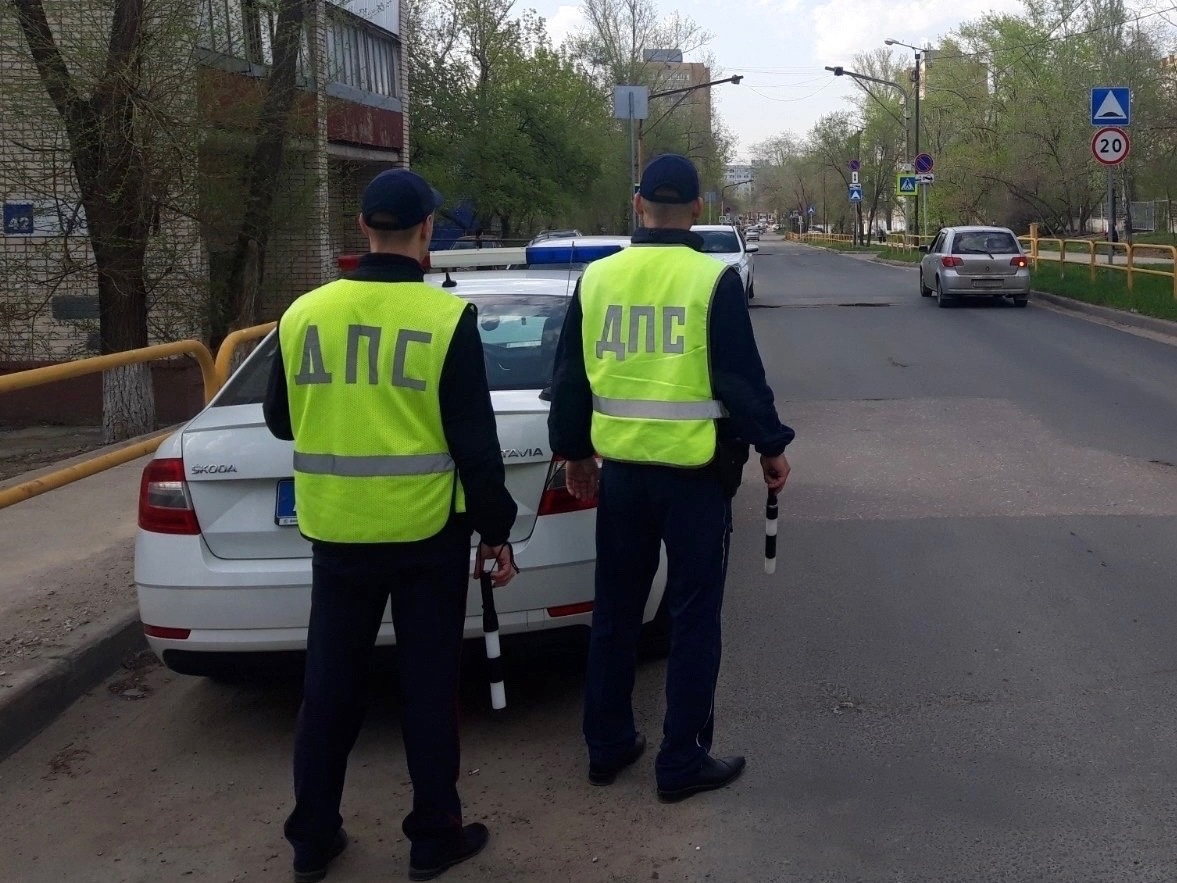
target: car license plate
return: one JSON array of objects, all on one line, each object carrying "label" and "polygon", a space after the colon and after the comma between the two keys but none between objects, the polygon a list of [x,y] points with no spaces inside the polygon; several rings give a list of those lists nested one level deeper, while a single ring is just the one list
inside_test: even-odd
[{"label": "car license plate", "polygon": [[276,495],[275,512],[275,523],[279,526],[296,526],[298,522],[296,511],[294,492],[294,479],[283,479],[278,482]]},{"label": "car license plate", "polygon": [[975,288],[994,289],[1003,287],[1003,280],[999,279],[975,279],[973,282],[973,287]]}]

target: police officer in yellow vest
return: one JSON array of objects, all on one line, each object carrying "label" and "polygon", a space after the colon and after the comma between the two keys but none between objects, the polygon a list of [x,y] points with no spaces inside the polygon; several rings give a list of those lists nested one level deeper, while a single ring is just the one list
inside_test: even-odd
[{"label": "police officer in yellow vest", "polygon": [[339,811],[348,755],[358,735],[366,704],[366,673],[385,607],[389,602],[397,641],[405,751],[413,788],[413,808],[402,826],[410,842],[410,879],[429,880],[480,851],[489,837],[485,825],[464,823],[456,784],[459,772],[458,687],[472,529],[481,536],[475,569],[493,560],[495,585],[504,586],[516,572],[507,540],[517,509],[508,493],[473,305],[424,283],[420,260],[427,254],[440,195],[414,172],[397,168],[377,175],[365,190],[359,224],[371,247],[352,274],[301,296],[283,315],[264,411],[271,432],[294,443],[293,465],[299,530],[312,542],[312,597],[303,705],[299,714],[294,761],[296,805],[284,828],[293,847],[295,881],[317,881],[347,844]]},{"label": "police officer in yellow vest", "polygon": [[[685,156],[656,157],[644,170],[634,204],[642,222],[627,249],[587,266],[567,314],[557,353],[549,425],[553,451],[568,458],[568,489],[581,499],[598,495],[596,584],[583,722],[592,785],[608,785],[643,753],[646,741],[636,730],[631,701],[643,614],[664,542],[669,566],[662,615],[670,617],[671,641],[666,677],[667,706],[655,773],[659,799],[669,803],[729,784],[745,769],[743,756],[711,757],[715,688],[721,656],[720,617],[731,530],[731,503],[751,443],[759,450],[765,485],[779,492],[790,471],[783,451],[794,435],[778,418],[759,354],[739,273],[703,252],[704,240],[690,229],[702,210],[697,171]],[[605,461],[599,473],[594,452]]]}]

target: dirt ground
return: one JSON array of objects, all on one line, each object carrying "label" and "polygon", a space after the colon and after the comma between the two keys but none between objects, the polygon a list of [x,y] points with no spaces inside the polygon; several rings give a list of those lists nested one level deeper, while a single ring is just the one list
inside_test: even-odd
[{"label": "dirt ground", "polygon": [[36,426],[16,429],[0,427],[0,481],[13,478],[27,472],[43,468],[102,446],[102,428],[95,426],[74,427],[52,426]]}]

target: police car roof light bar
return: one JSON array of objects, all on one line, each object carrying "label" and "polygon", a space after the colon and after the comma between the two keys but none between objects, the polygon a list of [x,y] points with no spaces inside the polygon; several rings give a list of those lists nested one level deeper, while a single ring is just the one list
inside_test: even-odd
[{"label": "police car roof light bar", "polygon": [[521,247],[507,247],[503,248],[463,249],[431,251],[428,256],[428,269],[438,271],[449,269],[469,269],[481,267],[497,267],[522,264],[526,259],[525,249]]},{"label": "police car roof light bar", "polygon": [[581,244],[573,243],[569,245],[547,246],[543,245],[531,246],[526,249],[526,263],[532,267],[548,265],[566,265],[574,263],[588,263],[621,251],[622,246],[618,244]]}]

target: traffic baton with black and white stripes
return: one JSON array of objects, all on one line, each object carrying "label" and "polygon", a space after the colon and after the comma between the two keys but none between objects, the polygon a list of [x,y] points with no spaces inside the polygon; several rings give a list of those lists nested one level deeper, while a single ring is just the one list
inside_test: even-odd
[{"label": "traffic baton with black and white stripes", "polygon": [[484,570],[480,577],[483,613],[483,625],[492,708],[500,710],[506,706],[503,666],[501,655],[498,618],[494,600],[494,588],[490,570]]},{"label": "traffic baton with black and white stripes", "polygon": [[774,574],[776,567],[776,555],[778,524],[778,505],[777,494],[770,489],[767,495],[766,512],[764,569],[766,574]]}]

